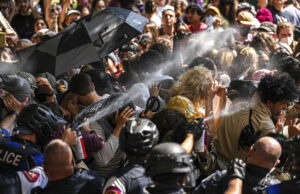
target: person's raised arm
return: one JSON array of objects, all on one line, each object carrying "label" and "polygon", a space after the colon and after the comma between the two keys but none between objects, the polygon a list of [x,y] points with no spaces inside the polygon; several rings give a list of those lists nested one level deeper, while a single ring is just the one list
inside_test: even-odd
[{"label": "person's raised arm", "polygon": [[192,151],[194,146],[194,142],[200,139],[201,136],[204,129],[203,127],[202,129],[200,123],[195,122],[191,122],[187,124],[186,131],[186,138],[181,145],[186,151],[189,155]]},{"label": "person's raised arm", "polygon": [[8,18],[7,19],[10,24],[13,18],[16,14],[17,12],[17,8],[15,0],[11,0],[9,4],[10,8],[10,12]]},{"label": "person's raised arm", "polygon": [[28,101],[28,96],[24,102],[19,102],[12,94],[8,94],[8,95],[4,100],[4,104],[7,109],[11,111],[14,111],[14,114],[9,115],[1,121],[0,126],[3,129],[5,129],[10,132],[12,131],[14,124],[15,121],[17,116],[20,112],[26,105]]},{"label": "person's raised arm", "polygon": [[35,1],[31,0],[30,1],[29,8],[30,8],[32,12],[32,16],[33,15],[35,19],[41,17],[41,15],[36,11],[38,10],[34,9],[35,4],[34,6],[33,2]]},{"label": "person's raised arm", "polygon": [[63,23],[65,20],[66,15],[69,7],[71,3],[71,0],[63,0],[63,4],[61,13],[59,23],[59,27],[62,31],[63,28],[64,30]]}]

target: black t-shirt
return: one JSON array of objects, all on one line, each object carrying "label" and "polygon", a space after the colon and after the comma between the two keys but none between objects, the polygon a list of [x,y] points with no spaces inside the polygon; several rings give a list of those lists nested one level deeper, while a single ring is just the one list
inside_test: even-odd
[{"label": "black t-shirt", "polygon": [[27,16],[23,16],[19,14],[16,14],[12,20],[11,25],[15,30],[20,38],[22,39],[27,38],[27,39],[31,39],[31,38],[34,33],[34,20],[35,20],[32,14],[31,14]]},{"label": "black t-shirt", "polygon": [[274,21],[272,22],[275,24],[279,24],[277,23],[283,22],[290,21],[289,18],[289,16],[283,12],[281,12],[278,10],[273,6],[268,5],[267,8],[268,9],[271,11]]}]

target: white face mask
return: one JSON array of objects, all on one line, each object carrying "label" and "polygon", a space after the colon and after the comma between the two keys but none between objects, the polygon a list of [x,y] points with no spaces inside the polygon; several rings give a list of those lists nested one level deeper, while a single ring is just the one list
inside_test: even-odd
[{"label": "white face mask", "polygon": [[209,27],[213,26],[214,20],[215,22],[215,17],[211,15],[209,15],[209,16],[205,18],[205,22]]},{"label": "white face mask", "polygon": [[291,45],[293,41],[292,37],[284,37],[286,38],[282,38],[281,41],[281,42],[285,43],[290,46]]}]

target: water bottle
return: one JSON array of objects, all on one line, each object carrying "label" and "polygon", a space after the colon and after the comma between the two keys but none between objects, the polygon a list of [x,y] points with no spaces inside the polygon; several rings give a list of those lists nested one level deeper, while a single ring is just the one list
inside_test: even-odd
[{"label": "water bottle", "polygon": [[82,160],[87,158],[87,155],[83,140],[81,132],[78,129],[77,131],[77,143],[74,147],[75,152],[75,156],[76,160]]}]

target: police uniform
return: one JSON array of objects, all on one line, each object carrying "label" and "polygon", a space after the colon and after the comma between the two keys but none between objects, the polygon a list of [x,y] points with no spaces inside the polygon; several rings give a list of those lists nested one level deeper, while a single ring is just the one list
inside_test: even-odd
[{"label": "police uniform", "polygon": [[[270,176],[269,170],[264,168],[249,164],[247,164],[246,171],[246,176],[244,181],[243,182],[243,193],[250,194],[260,193],[265,190],[271,185],[280,183],[279,182],[279,181],[275,179],[271,174]],[[217,171],[202,181],[200,186],[199,186],[194,190],[193,194],[217,193],[224,193],[228,187],[228,183],[227,170],[222,170],[224,171]]]},{"label": "police uniform", "polygon": [[110,194],[114,193],[125,194],[125,193],[132,194],[143,194],[144,192],[144,188],[151,184],[151,182],[152,182],[150,178],[144,175],[145,171],[144,165],[139,162],[135,161],[131,161],[115,175],[110,178],[107,182],[104,188],[104,194]]},{"label": "police uniform", "polygon": [[76,169],[73,175],[63,179],[55,181],[49,181],[46,187],[46,188],[37,193],[44,194],[74,194],[72,193],[81,194],[101,194],[103,189],[104,182],[105,180],[100,176],[97,173],[83,169]]},{"label": "police uniform", "polygon": [[42,167],[35,167],[35,168],[29,171],[19,171],[14,173],[4,174],[0,174],[0,189],[1,193],[10,194],[16,194],[20,193],[25,194],[30,194],[32,189],[37,187],[41,188],[45,188],[47,184],[48,180],[48,179]]},{"label": "police uniform", "polygon": [[173,185],[161,184],[156,186],[151,187],[153,186],[148,187],[146,193],[151,194],[186,194],[186,193],[183,188],[184,187],[177,185]]},{"label": "police uniform", "polygon": [[3,129],[2,128],[2,133],[4,133],[6,137],[1,141],[0,146],[0,172],[13,172],[20,171],[29,170],[35,167],[36,166],[42,166],[43,160],[43,155],[40,150],[38,146],[37,146],[31,142],[23,139],[21,139],[15,136],[11,137],[10,136],[7,130]]},{"label": "police uniform", "polygon": [[290,181],[284,181],[279,184],[273,185],[270,186],[265,193],[272,194],[283,194],[287,193],[292,194],[300,193],[300,181],[297,182],[293,180],[288,180]]}]

